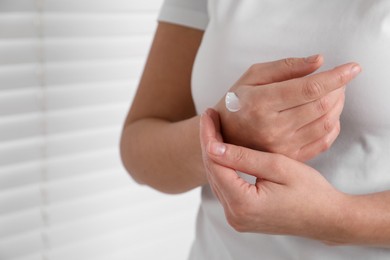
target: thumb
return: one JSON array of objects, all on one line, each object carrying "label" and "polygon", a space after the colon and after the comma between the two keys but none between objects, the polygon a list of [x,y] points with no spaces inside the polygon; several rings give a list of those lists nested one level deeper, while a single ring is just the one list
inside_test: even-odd
[{"label": "thumb", "polygon": [[252,65],[243,75],[238,82],[242,84],[253,85],[263,85],[278,82],[284,81],[296,78],[303,77],[312,73],[318,69],[322,65],[323,61],[323,57],[320,55],[315,55],[305,58],[287,58],[275,61],[264,63],[260,63]]},{"label": "thumb", "polygon": [[207,152],[210,159],[221,165],[238,171],[243,172],[262,179],[281,184],[286,184],[291,175],[289,173],[290,165],[292,168],[293,161],[287,157],[279,154],[269,153],[254,150],[239,146],[219,142],[215,140],[209,142],[207,148]]}]

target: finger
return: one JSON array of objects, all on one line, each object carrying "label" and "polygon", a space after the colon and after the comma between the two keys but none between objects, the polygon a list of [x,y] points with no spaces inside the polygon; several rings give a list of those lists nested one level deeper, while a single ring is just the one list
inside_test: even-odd
[{"label": "finger", "polygon": [[208,157],[206,149],[207,149],[207,143],[211,140],[209,139],[214,139],[216,132],[216,127],[214,123],[216,117],[212,110],[208,109],[201,115],[200,122],[200,138],[202,154],[203,162],[205,169],[207,178],[210,186],[213,192],[221,203],[223,203],[223,198],[220,193],[220,192],[215,183],[210,173],[214,167],[212,166],[213,162]]},{"label": "finger", "polygon": [[210,108],[206,110],[206,114],[210,117],[213,123],[214,129],[214,136],[218,141],[222,142],[223,140],[221,132],[221,128],[220,121],[219,113],[213,109]]},{"label": "finger", "polygon": [[[201,115],[200,122],[200,139],[202,151],[206,151],[207,145],[210,140],[214,138],[215,139],[222,142],[222,138],[220,132],[220,125],[219,114],[214,110],[209,108]],[[205,152],[202,154],[204,155],[207,153]]]},{"label": "finger", "polygon": [[331,70],[319,73],[302,78],[298,78],[278,83],[263,86],[268,93],[266,93],[274,102],[274,108],[279,111],[281,111],[314,101],[326,95],[330,92],[346,85],[360,73],[361,69],[359,65],[355,63],[350,63],[342,65]]},{"label": "finger", "polygon": [[301,149],[297,158],[298,161],[304,162],[309,160],[313,158],[320,153],[325,151],[329,149],[337,138],[340,132],[340,123],[339,121],[329,134],[325,136],[320,139],[313,142],[312,143],[305,146]]},{"label": "finger", "polygon": [[209,143],[212,138],[214,141],[216,132],[215,125],[212,119],[209,114],[209,110],[207,110],[201,115],[200,122],[200,140],[202,155],[202,157],[206,172],[206,176],[209,180],[209,163],[210,159],[208,158],[207,151],[206,152],[207,148],[208,141]]},{"label": "finger", "polygon": [[208,156],[207,151],[207,146],[211,139],[212,140],[216,140],[216,126],[214,122],[216,118],[211,109],[207,109],[201,116],[200,121],[200,139],[202,155],[203,163],[205,168],[206,176],[209,182],[210,186],[213,186],[213,182],[212,177],[210,173],[212,169],[211,164],[212,162]]},{"label": "finger", "polygon": [[320,55],[315,55],[310,57],[304,58],[289,58],[283,59],[276,61],[264,63],[255,64],[250,67],[239,80],[240,83],[250,85],[262,85],[277,82],[283,81],[299,77],[302,77],[314,72],[322,65],[323,61],[323,57]]},{"label": "finger", "polygon": [[280,116],[282,122],[286,122],[290,125],[290,129],[299,129],[308,124],[318,119],[327,113],[337,105],[340,101],[340,97],[344,97],[345,88],[341,88],[333,91],[329,93],[325,96],[316,100],[300,106],[294,107],[290,109],[285,110],[279,113],[279,118]]},{"label": "finger", "polygon": [[[209,185],[212,191],[217,198],[221,203],[223,205],[224,205],[226,200],[219,189],[215,181],[212,177],[212,174],[210,174],[211,170],[209,166],[210,165],[207,165],[208,169],[207,167],[209,173],[206,175],[208,175],[208,179]],[[210,160],[207,162],[212,162],[212,160]]]},{"label": "finger", "polygon": [[212,187],[215,191],[216,195],[223,205],[244,200],[250,191],[254,189],[254,186],[250,184],[243,179],[237,174],[235,170],[228,167],[223,166],[212,160],[209,160],[209,170],[210,182]]},{"label": "finger", "polygon": [[201,115],[200,122],[200,137],[202,148],[206,148],[210,137],[215,137],[217,131],[216,127],[219,127],[219,122],[217,126],[214,122],[215,118],[216,120],[216,115],[214,114],[212,109],[208,109]]},{"label": "finger", "polygon": [[222,167],[215,164],[211,159],[207,158],[204,162],[207,174],[206,172],[206,174],[208,181],[210,187],[212,191],[217,198],[221,203],[224,207],[227,203],[227,201],[225,197],[218,186],[219,185],[220,185],[215,178],[213,173],[214,171],[218,171],[220,169],[215,169],[218,167]]},{"label": "finger", "polygon": [[208,146],[207,143],[214,142],[218,142],[216,138],[216,127],[214,123],[215,117],[210,109],[207,112],[203,114],[201,118],[200,131],[200,135],[202,150],[203,157],[210,184],[216,195],[221,202],[228,200],[240,200],[242,195],[242,187],[246,184],[249,186],[244,180],[237,175],[236,171],[232,169],[218,164],[209,158],[206,150]]},{"label": "finger", "polygon": [[[208,146],[207,152],[211,159],[220,165],[246,173],[262,179],[281,184],[284,184],[288,178],[288,171],[289,167],[292,163],[292,160],[282,155],[262,152],[239,146],[223,143],[216,141],[211,141]],[[226,185],[230,185],[227,182]]]},{"label": "finger", "polygon": [[341,96],[338,101],[332,109],[326,114],[320,118],[304,126],[298,130],[294,136],[297,142],[303,145],[306,145],[327,135],[331,132],[338,123],[341,114],[343,109],[344,103],[344,96]]}]

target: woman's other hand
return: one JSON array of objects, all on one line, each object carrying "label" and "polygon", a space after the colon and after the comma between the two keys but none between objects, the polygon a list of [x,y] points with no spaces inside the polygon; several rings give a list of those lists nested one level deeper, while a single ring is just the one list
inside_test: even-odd
[{"label": "woman's other hand", "polygon": [[[211,188],[223,206],[227,220],[234,229],[241,232],[250,232],[274,234],[284,234],[308,237],[334,243],[342,243],[348,235],[344,230],[343,215],[348,210],[344,206],[349,196],[332,187],[320,173],[304,164],[291,159],[283,155],[261,152],[238,146],[223,143],[219,130],[219,120],[218,113],[209,109],[201,118],[200,135],[204,163]],[[236,174],[236,170],[258,177],[254,185],[246,182]]]},{"label": "woman's other hand", "polygon": [[267,63],[255,64],[240,78],[230,90],[238,96],[241,108],[238,112],[230,112],[226,109],[224,98],[214,108],[220,113],[222,133],[226,142],[268,152],[279,153],[300,161],[305,161],[310,159],[329,148],[339,134],[340,126],[339,118],[343,108],[345,87],[362,69],[355,63],[344,64],[331,70],[306,76],[318,69],[322,64],[323,60],[321,54],[307,58],[291,58]]}]

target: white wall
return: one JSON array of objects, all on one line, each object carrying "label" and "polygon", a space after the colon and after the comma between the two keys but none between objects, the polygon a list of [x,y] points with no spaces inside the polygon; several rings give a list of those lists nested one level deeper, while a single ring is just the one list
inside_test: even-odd
[{"label": "white wall", "polygon": [[186,258],[194,233],[194,223],[199,197],[199,190],[177,196],[169,196],[135,184],[124,170],[119,159],[118,144],[122,124],[135,91],[156,24],[156,16],[162,0],[139,1],[133,0],[0,0],[0,260],[33,259],[84,259],[168,259],[173,260]]}]

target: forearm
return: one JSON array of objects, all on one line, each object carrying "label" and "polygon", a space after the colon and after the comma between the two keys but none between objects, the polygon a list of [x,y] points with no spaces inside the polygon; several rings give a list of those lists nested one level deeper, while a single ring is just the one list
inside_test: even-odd
[{"label": "forearm", "polygon": [[142,119],[125,126],[122,136],[121,145],[121,154],[124,165],[129,173],[137,182],[145,184],[163,192],[170,193],[179,193],[184,192],[196,187],[206,184],[206,179],[201,154],[199,136],[199,117],[197,116],[189,119],[173,123],[160,119],[148,118]]},{"label": "forearm", "polygon": [[390,191],[383,192],[364,195],[353,195],[348,198],[344,215],[346,215],[344,223],[346,228],[346,234],[345,241],[340,241],[341,243],[370,246],[390,248]]}]

